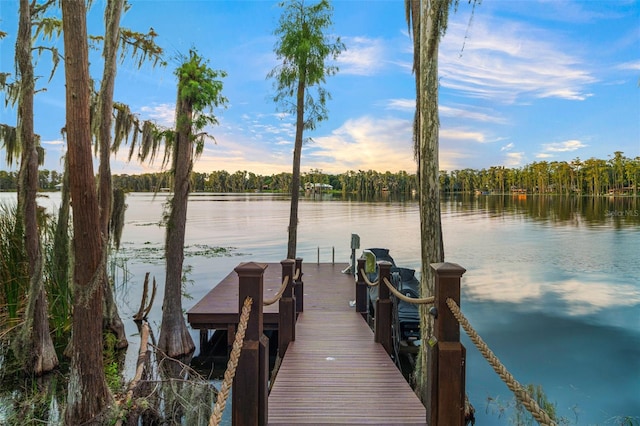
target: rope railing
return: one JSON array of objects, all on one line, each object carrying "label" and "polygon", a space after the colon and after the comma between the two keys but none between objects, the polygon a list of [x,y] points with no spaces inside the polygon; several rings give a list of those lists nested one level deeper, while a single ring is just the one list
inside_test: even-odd
[{"label": "rope railing", "polygon": [[435,302],[435,297],[431,296],[423,298],[415,298],[409,297],[403,294],[395,288],[389,280],[385,277],[383,281],[394,296],[403,301],[414,304],[431,304]]},{"label": "rope railing", "polygon": [[476,347],[515,396],[542,426],[555,426],[556,424],[550,417],[547,412],[542,409],[526,390],[513,376],[500,361],[474,329],[464,315],[455,301],[451,298],[447,298],[446,303],[459,324],[460,324]]},{"label": "rope railing", "polygon": [[360,271],[363,279],[366,284],[371,287],[374,287],[378,285],[379,284],[379,280],[374,281],[376,282],[371,282],[368,278],[366,273],[364,269],[361,269]]},{"label": "rope railing", "polygon": [[285,277],[281,286],[281,287],[273,298],[263,300],[263,305],[266,306],[272,305],[280,300],[286,289],[289,282],[289,276],[285,276]]},{"label": "rope railing", "polygon": [[244,302],[238,325],[238,326],[232,349],[224,376],[224,380],[218,393],[216,403],[212,414],[209,420],[209,426],[218,426],[221,421],[223,412],[226,404],[233,381],[241,352],[253,301],[250,297],[247,297]]},{"label": "rope railing", "polygon": [[298,281],[300,277],[301,271],[299,267],[298,269],[296,269],[295,273],[292,279],[294,280],[292,281]]}]

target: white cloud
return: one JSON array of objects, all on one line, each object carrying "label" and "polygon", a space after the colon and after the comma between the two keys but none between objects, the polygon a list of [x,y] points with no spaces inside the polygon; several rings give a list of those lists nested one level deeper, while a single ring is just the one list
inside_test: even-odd
[{"label": "white cloud", "polygon": [[631,70],[636,71],[640,70],[640,60],[636,60],[638,61],[631,61],[620,64],[616,67],[617,69],[626,70]]},{"label": "white cloud", "polygon": [[416,103],[415,99],[409,99],[406,98],[402,99],[389,99],[386,104],[386,109],[390,110],[409,111],[415,111]]},{"label": "white cloud", "polygon": [[161,104],[156,104],[149,106],[144,106],[140,108],[141,118],[155,121],[158,124],[162,126],[171,128],[174,127],[175,119],[175,104],[163,103]]},{"label": "white cloud", "polygon": [[367,116],[348,120],[341,126],[336,129],[329,135],[315,138],[314,143],[307,146],[303,152],[303,162],[307,167],[320,168],[329,173],[340,173],[350,170],[371,170],[396,172],[401,170],[410,171],[415,169],[415,162],[413,158],[412,137],[412,124],[410,120],[387,118],[378,119]]},{"label": "white cloud", "polygon": [[485,135],[479,132],[475,132],[462,130],[458,129],[440,129],[440,138],[446,140],[469,140],[477,142],[482,143],[486,142]]},{"label": "white cloud", "polygon": [[544,152],[569,152],[574,151],[587,146],[578,140],[568,140],[563,142],[544,144],[542,145]]},{"label": "white cloud", "polygon": [[453,117],[465,120],[472,120],[482,122],[487,122],[501,124],[505,123],[507,121],[498,115],[495,111],[488,110],[469,105],[464,105],[457,107],[452,107],[441,105],[439,107],[439,112],[442,117]]},{"label": "white cloud", "polygon": [[364,76],[370,76],[376,74],[385,64],[384,60],[385,54],[383,44],[380,39],[374,39],[363,37],[346,37],[342,39],[347,49],[337,57],[337,63],[340,69],[340,74],[350,74]]},{"label": "white cloud", "polygon": [[508,144],[500,148],[502,149],[499,150],[504,151],[510,151],[514,146],[513,142]]},{"label": "white cloud", "polygon": [[524,156],[524,152],[510,152],[506,154],[504,161],[504,166],[509,167],[517,167],[523,165]]},{"label": "white cloud", "polygon": [[66,144],[65,143],[63,140],[51,140],[49,141],[42,141],[41,143],[44,145],[58,146],[62,146]]},{"label": "white cloud", "polygon": [[465,167],[460,164],[468,159],[473,157],[473,155],[467,151],[460,150],[449,147],[445,145],[440,147],[439,152],[439,169],[451,171],[460,169]]},{"label": "white cloud", "polygon": [[525,101],[532,98],[546,98],[550,97],[574,100],[583,100],[591,96],[587,87],[597,80],[585,66],[581,58],[565,53],[575,51],[556,34],[526,25],[506,22],[484,15],[482,20],[476,20],[471,28],[465,23],[452,23],[442,42],[440,53],[441,83],[443,87],[462,92],[471,97],[486,99],[508,104]]}]

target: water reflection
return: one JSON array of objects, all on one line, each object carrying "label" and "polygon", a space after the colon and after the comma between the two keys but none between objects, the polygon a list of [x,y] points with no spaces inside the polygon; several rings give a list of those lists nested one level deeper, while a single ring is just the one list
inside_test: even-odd
[{"label": "water reflection", "polygon": [[611,226],[617,229],[630,225],[640,225],[640,198],[634,197],[572,197],[541,195],[495,195],[483,196],[456,195],[442,197],[448,212],[459,214],[485,212],[492,217],[522,215],[532,220],[564,225]]}]

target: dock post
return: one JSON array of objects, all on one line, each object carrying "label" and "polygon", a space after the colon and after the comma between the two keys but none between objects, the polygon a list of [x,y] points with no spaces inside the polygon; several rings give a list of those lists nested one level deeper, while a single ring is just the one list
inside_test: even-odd
[{"label": "dock post", "polygon": [[239,279],[239,312],[241,312],[245,297],[251,297],[253,301],[251,312],[247,326],[243,347],[233,382],[232,403],[232,419],[233,425],[262,426],[267,424],[268,402],[268,352],[269,344],[268,339],[263,333],[263,275],[267,265],[250,262],[239,264],[235,269]]},{"label": "dock post", "polygon": [[392,265],[389,261],[378,261],[379,272],[378,299],[376,302],[375,323],[375,341],[382,344],[389,355],[393,355],[392,326],[392,302],[389,297],[390,293],[388,288],[384,282],[384,279],[390,280],[390,269]]},{"label": "dock post", "polygon": [[303,312],[304,304],[304,286],[302,278],[303,274],[302,270],[303,258],[297,257],[295,260],[295,271],[299,271],[298,278],[294,282],[294,292],[296,303],[296,312],[298,313]]},{"label": "dock post", "polygon": [[366,319],[368,311],[367,303],[368,299],[367,295],[368,291],[367,285],[364,279],[362,272],[364,269],[366,260],[363,258],[358,258],[357,261],[357,265],[356,296],[356,311],[361,314]]},{"label": "dock post", "polygon": [[466,350],[460,342],[460,326],[445,301],[450,298],[460,305],[460,283],[462,275],[467,271],[459,265],[452,263],[435,263],[430,265],[435,274],[434,305],[435,309],[434,335],[429,338],[429,343],[425,345],[428,351],[428,383],[426,403],[427,407],[427,421],[429,425],[463,426],[465,410],[465,370]]},{"label": "dock post", "polygon": [[288,279],[287,285],[279,301],[278,338],[278,354],[282,359],[290,342],[295,340],[295,320],[296,314],[295,310],[296,304],[293,292],[293,280],[295,260],[291,259],[286,259],[281,261],[282,269],[282,280]]}]

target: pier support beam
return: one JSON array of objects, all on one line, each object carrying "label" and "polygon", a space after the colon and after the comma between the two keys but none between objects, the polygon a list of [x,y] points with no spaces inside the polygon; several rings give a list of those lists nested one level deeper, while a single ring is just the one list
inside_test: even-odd
[{"label": "pier support beam", "polygon": [[392,302],[389,297],[390,293],[388,288],[384,282],[384,279],[390,280],[390,269],[392,265],[389,261],[378,261],[379,272],[378,299],[376,302],[375,323],[375,341],[382,344],[389,355],[393,355],[392,317],[392,311],[393,307]]},{"label": "pier support beam", "polygon": [[294,282],[294,294],[296,302],[296,312],[298,313],[303,312],[304,306],[304,284],[302,278],[303,274],[302,270],[303,258],[297,257],[295,260],[295,265],[294,276],[297,270],[299,274],[297,278]]},{"label": "pier support beam", "polygon": [[450,297],[460,306],[460,280],[466,270],[457,264],[449,263],[435,263],[430,265],[435,273],[435,306],[434,334],[423,345],[428,351],[428,358],[427,420],[429,425],[452,426],[464,426],[465,396],[465,368],[466,350],[460,342],[460,326],[445,301]]},{"label": "pier support beam", "polygon": [[263,275],[267,265],[250,262],[240,264],[235,270],[239,279],[239,312],[241,312],[245,297],[251,297],[253,301],[251,312],[247,326],[243,347],[233,382],[232,413],[232,419],[233,425],[262,426],[267,424],[268,382],[269,367],[268,362],[268,352],[269,344],[268,339],[263,333]]},{"label": "pier support beam", "polygon": [[278,352],[280,357],[283,357],[290,342],[295,340],[296,304],[295,297],[293,294],[293,279],[295,262],[292,258],[281,261],[282,269],[282,280],[287,279],[287,285],[279,301],[279,317],[278,340]]},{"label": "pier support beam", "polygon": [[362,315],[366,320],[368,312],[368,288],[363,276],[362,272],[364,269],[366,260],[363,258],[359,258],[357,261],[356,272],[357,270],[356,291],[356,311]]}]

